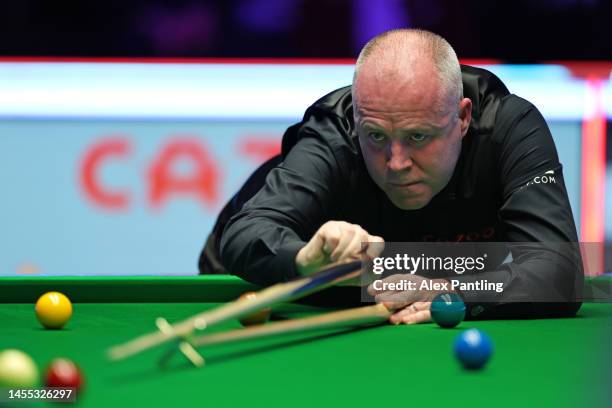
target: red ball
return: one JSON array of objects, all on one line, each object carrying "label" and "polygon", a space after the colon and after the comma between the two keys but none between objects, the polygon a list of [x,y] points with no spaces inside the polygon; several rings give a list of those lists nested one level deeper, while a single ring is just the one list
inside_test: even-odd
[{"label": "red ball", "polygon": [[59,358],[52,361],[48,367],[45,374],[45,385],[48,387],[57,387],[68,388],[72,387],[78,389],[83,385],[83,380],[81,372],[74,362],[68,359],[63,358]]},{"label": "red ball", "polygon": [[[269,319],[271,312],[271,308],[264,308],[253,313],[242,317],[239,320],[242,325],[245,326],[257,325],[265,323]],[[257,298],[257,294],[254,292],[247,292],[240,296],[239,300],[249,299],[253,300]]]}]

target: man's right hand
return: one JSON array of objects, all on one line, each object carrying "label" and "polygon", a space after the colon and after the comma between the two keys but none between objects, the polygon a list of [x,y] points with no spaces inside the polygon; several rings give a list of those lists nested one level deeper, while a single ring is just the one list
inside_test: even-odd
[{"label": "man's right hand", "polygon": [[329,221],[322,225],[307,244],[298,253],[296,257],[296,264],[299,273],[303,275],[311,273],[326,265],[331,263],[363,259],[364,255],[371,259],[380,255],[384,247],[384,240],[378,236],[371,235],[358,225],[349,223],[342,221]]}]

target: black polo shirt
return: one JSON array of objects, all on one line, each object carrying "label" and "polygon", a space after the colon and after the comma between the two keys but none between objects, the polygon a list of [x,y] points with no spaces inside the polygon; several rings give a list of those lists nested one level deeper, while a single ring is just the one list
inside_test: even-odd
[{"label": "black polo shirt", "polygon": [[[531,103],[509,92],[500,80],[489,71],[462,65],[464,93],[473,102],[472,121],[463,142],[459,159],[449,184],[422,209],[407,211],[395,207],[371,179],[365,167],[355,129],[350,87],[341,88],[323,97],[308,108],[302,121],[288,129],[283,137],[282,154],[276,166],[251,182],[248,188],[254,195],[245,197],[224,227],[220,242],[221,260],[227,270],[251,282],[268,285],[296,277],[295,256],[322,224],[330,220],[340,220],[359,225],[371,234],[381,236],[386,241],[409,242],[445,241],[548,242],[577,242],[577,235],[556,149],[547,124],[537,109]],[[546,258],[526,251],[509,263],[487,272],[489,279],[504,283],[505,289],[495,303],[530,302],[534,286],[548,281],[565,298],[570,300],[575,296],[576,282],[582,279],[581,263],[576,256]],[[478,293],[461,293],[472,306],[478,304]],[[466,281],[483,277],[466,275],[460,278]],[[542,176],[550,182],[542,184]]]}]

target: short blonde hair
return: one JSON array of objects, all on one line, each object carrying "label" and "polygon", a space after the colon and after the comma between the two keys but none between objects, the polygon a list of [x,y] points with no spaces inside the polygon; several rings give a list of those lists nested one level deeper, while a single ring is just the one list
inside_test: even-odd
[{"label": "short blonde hair", "polygon": [[395,56],[399,53],[424,53],[430,55],[438,72],[442,87],[448,97],[458,102],[463,98],[463,88],[460,64],[453,48],[444,38],[434,33],[419,29],[397,29],[385,32],[371,39],[362,49],[357,60],[353,80],[353,86],[361,67],[371,55],[383,55],[388,52]]}]

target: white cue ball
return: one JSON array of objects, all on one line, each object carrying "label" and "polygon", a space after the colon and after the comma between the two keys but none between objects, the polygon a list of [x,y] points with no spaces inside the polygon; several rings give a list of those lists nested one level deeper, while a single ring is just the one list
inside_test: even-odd
[{"label": "white cue ball", "polygon": [[0,353],[0,386],[11,388],[33,388],[38,384],[39,376],[38,368],[32,358],[22,351],[15,349],[6,349]]}]

